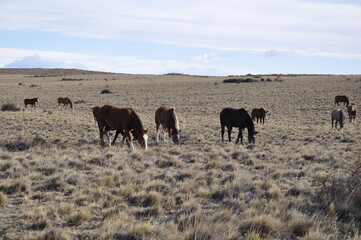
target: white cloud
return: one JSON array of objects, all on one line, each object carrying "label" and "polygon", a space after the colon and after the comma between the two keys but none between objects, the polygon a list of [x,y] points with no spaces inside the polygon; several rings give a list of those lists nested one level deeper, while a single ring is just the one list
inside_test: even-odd
[{"label": "white cloud", "polygon": [[[195,63],[191,61],[181,60],[172,60],[144,59],[127,56],[119,56],[115,57],[98,55],[66,53],[62,52],[40,51],[24,50],[18,49],[0,48],[0,67],[19,68],[77,68],[86,70],[90,70],[123,73],[154,74],[158,74],[174,72],[190,74],[204,75],[208,74],[215,75],[231,74],[221,67],[217,68],[201,63]],[[14,56],[10,58],[6,56]]]},{"label": "white cloud", "polygon": [[208,53],[206,54],[195,56],[192,59],[192,60],[202,62],[207,63],[215,61],[218,61],[227,57],[227,55],[226,54],[212,53]]},{"label": "white cloud", "polygon": [[347,4],[333,3],[337,0],[324,1],[278,0],[256,0],[252,1],[228,0],[221,1],[205,0],[166,1],[162,0],[148,1],[144,0],[136,1],[126,0],[122,1],[110,0],[76,1],[52,1],[40,0],[34,3],[23,0],[3,0],[0,18],[0,29],[37,29],[49,31],[56,31],[65,34],[89,37],[109,38],[136,41],[150,41],[177,45],[201,47],[223,50],[229,49],[240,50],[254,50],[284,49],[288,51],[308,51],[314,49],[336,56],[343,55],[361,55],[361,7],[357,5],[350,5],[351,0]]}]

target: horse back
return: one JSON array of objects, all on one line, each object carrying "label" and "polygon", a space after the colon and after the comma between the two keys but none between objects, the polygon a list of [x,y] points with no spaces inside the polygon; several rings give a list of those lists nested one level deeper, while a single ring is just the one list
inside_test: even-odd
[{"label": "horse back", "polygon": [[162,106],[156,110],[155,117],[156,124],[160,124],[167,128],[170,128],[177,129],[177,119],[174,107]]},{"label": "horse back", "polygon": [[98,113],[98,121],[103,125],[107,125],[113,129],[122,130],[131,130],[132,128],[131,124],[132,120],[131,116],[134,111],[132,109],[128,108],[120,108],[115,106],[109,105],[104,105],[103,107],[99,108]]},{"label": "horse back", "polygon": [[250,116],[249,116],[247,112],[244,108],[238,109],[228,108],[226,108],[222,110],[220,114],[220,120],[222,125],[225,125],[231,127],[244,127],[246,122],[252,121]]}]

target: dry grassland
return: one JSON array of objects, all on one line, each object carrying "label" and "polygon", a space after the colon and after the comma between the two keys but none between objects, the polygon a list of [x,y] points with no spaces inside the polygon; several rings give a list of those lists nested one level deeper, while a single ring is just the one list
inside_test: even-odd
[{"label": "dry grassland", "polygon": [[[0,239],[7,239],[347,239],[360,239],[361,205],[361,119],[357,116],[358,123],[349,123],[347,118],[344,132],[331,130],[330,113],[335,95],[347,94],[352,102],[361,103],[361,75],[346,76],[316,75],[248,76],[259,82],[221,83],[226,77],[205,77],[174,75],[138,75],[110,74],[72,70],[0,69],[0,104],[14,103],[21,111],[0,111]],[[134,108],[150,132],[149,149],[145,152],[135,143],[135,151],[117,146],[100,148],[99,134],[90,108],[105,104]],[[272,113],[265,125],[255,124],[258,134],[255,148],[221,142],[219,114],[224,107],[246,108],[249,112],[256,107],[265,107]],[[163,104],[176,107],[182,132],[180,147],[163,143],[155,144],[154,111]],[[56,98],[68,96],[75,102],[74,109],[57,109]],[[24,108],[22,99],[37,97],[41,100],[36,109]],[[103,89],[109,89],[112,94],[99,94]],[[233,130],[234,141],[239,130]],[[247,144],[247,129],[244,138]]]}]

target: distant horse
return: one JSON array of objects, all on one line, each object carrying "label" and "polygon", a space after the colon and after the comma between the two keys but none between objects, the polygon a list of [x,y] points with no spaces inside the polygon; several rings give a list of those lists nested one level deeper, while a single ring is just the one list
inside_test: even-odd
[{"label": "distant horse", "polygon": [[179,140],[180,136],[179,123],[177,115],[174,108],[170,107],[162,106],[157,109],[155,115],[156,131],[157,129],[156,141],[159,142],[159,138],[160,126],[161,126],[163,133],[163,139],[165,142],[165,131],[167,131],[169,136],[169,141],[172,140],[175,144],[179,144]]},{"label": "distant horse", "polygon": [[358,109],[356,105],[354,104],[350,104],[352,105],[348,106],[348,113],[350,121],[350,122],[354,122],[352,121],[356,122],[356,117]]},{"label": "distant horse", "polygon": [[98,109],[98,123],[100,134],[101,145],[104,146],[104,133],[106,135],[110,144],[109,130],[117,130],[124,131],[123,138],[121,142],[121,147],[122,147],[126,138],[129,142],[132,149],[134,149],[131,138],[130,131],[134,130],[134,131],[137,136],[139,144],[144,148],[147,149],[147,141],[148,137],[147,132],[149,130],[144,130],[141,122],[138,116],[133,109],[129,108],[120,108],[115,106],[109,105],[105,105]]},{"label": "distant horse", "polygon": [[339,106],[339,102],[343,102],[344,104],[343,103],[344,107],[346,105],[347,108],[349,104],[349,100],[347,96],[345,95],[338,95],[335,97],[335,101],[334,105],[335,107],[337,103],[337,106]]},{"label": "distant horse", "polygon": [[338,109],[335,109],[331,111],[331,116],[332,124],[331,131],[333,128],[334,122],[335,120],[335,127],[337,130],[337,125],[338,121],[340,123],[340,127],[341,131],[343,131],[345,116],[344,112],[342,110]]},{"label": "distant horse", "polygon": [[32,107],[36,107],[36,103],[39,103],[40,101],[40,99],[38,98],[33,98],[31,99],[24,99],[25,108],[27,108],[27,105],[31,105]]},{"label": "distant horse", "polygon": [[59,97],[57,101],[58,103],[58,105],[59,109],[62,103],[64,108],[65,106],[69,105],[70,105],[70,106],[73,110],[73,104],[71,100],[69,99],[71,98],[65,97],[66,98]]},{"label": "distant horse", "polygon": [[268,111],[266,109],[262,108],[254,108],[251,113],[252,120],[255,121],[256,118],[257,124],[259,119],[260,121],[260,123],[264,124],[264,120],[266,119],[267,120],[269,115]]},{"label": "distant horse", "polygon": [[[92,109],[93,111],[93,115],[95,122],[95,123],[99,128],[98,119],[98,113],[100,108],[101,107],[97,106]],[[123,136],[124,136],[124,130],[116,130],[116,133],[114,138],[111,144],[111,145],[115,145],[115,142],[118,137],[119,133]],[[133,129],[131,132],[135,140],[137,140],[138,139]],[[109,130],[108,125],[106,129],[108,131],[113,130],[115,129],[110,129]],[[127,141],[127,145],[130,146],[130,144],[128,140],[125,141]],[[109,138],[110,140],[110,137]]]},{"label": "distant horse", "polygon": [[258,133],[255,130],[253,122],[247,111],[243,108],[239,109],[227,108],[225,108],[221,111],[220,116],[221,130],[222,142],[224,142],[224,129],[226,125],[228,132],[228,138],[230,143],[231,141],[231,135],[232,127],[238,127],[239,129],[238,138],[237,136],[236,145],[238,142],[240,138],[241,140],[241,144],[243,144],[243,142],[242,129],[247,128],[248,130],[248,139],[249,143],[255,143],[255,135]]}]

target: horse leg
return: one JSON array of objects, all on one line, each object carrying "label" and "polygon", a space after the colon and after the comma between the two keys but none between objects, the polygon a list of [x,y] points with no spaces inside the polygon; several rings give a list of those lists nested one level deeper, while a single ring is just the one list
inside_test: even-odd
[{"label": "horse leg", "polygon": [[106,131],[105,135],[106,135],[108,142],[108,146],[111,146],[111,141],[112,143],[111,138],[108,131]]},{"label": "horse leg", "polygon": [[124,136],[129,143],[128,146],[133,150],[134,150],[134,146],[133,145],[131,136],[129,131],[127,130],[125,130]]},{"label": "horse leg", "polygon": [[241,139],[241,143],[243,146],[243,139],[242,130],[243,129],[239,128],[239,132],[237,137],[236,144],[238,144],[239,140],[240,139]]},{"label": "horse leg", "polygon": [[166,127],[165,129],[162,125],[163,138],[163,142],[166,142]]},{"label": "horse leg", "polygon": [[332,120],[331,131],[333,129],[334,121],[333,117],[331,120]]},{"label": "horse leg", "polygon": [[102,127],[103,128],[99,128],[100,132],[100,136],[101,146],[104,146],[105,145],[104,140],[104,128]]},{"label": "horse leg", "polygon": [[159,128],[160,124],[158,123],[156,123],[156,133],[157,131],[156,136],[156,141],[158,144],[159,140],[159,135],[160,129]]},{"label": "horse leg", "polygon": [[228,135],[229,142],[231,142],[231,135],[232,127],[228,127],[227,125]]},{"label": "horse leg", "polygon": [[168,141],[170,143],[172,143],[173,142],[171,134],[171,129],[169,128],[167,128],[168,134],[168,138],[169,136]]},{"label": "horse leg", "polygon": [[223,143],[224,141],[224,131],[225,125],[221,124],[221,137]]},{"label": "horse leg", "polygon": [[111,144],[111,145],[115,145],[116,140],[118,137],[118,136],[120,132],[123,136],[123,134],[122,130],[116,130],[116,133],[114,138]]}]

